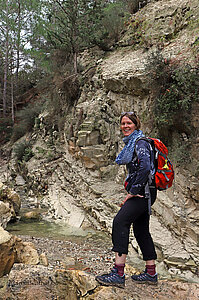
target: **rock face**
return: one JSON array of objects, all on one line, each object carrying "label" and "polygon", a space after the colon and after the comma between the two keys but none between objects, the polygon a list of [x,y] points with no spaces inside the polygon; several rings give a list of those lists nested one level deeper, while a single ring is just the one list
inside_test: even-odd
[{"label": "rock face", "polygon": [[10,220],[14,220],[19,213],[19,212],[21,205],[21,201],[19,195],[13,190],[7,187],[7,186],[0,182],[0,227],[1,225],[4,229]]},{"label": "rock face", "polygon": [[[28,187],[30,196],[37,196],[39,207],[48,208],[48,219],[63,220],[73,226],[82,227],[92,224],[95,228],[111,232],[112,218],[119,209],[118,205],[125,196],[122,183],[125,177],[125,170],[115,165],[114,160],[122,145],[119,129],[119,116],[122,111],[136,111],[141,118],[143,132],[150,136],[153,132],[153,123],[151,119],[152,103],[152,91],[147,82],[145,67],[147,55],[158,48],[162,50],[163,55],[181,61],[187,61],[193,63],[192,59],[198,55],[198,46],[196,42],[198,38],[197,21],[199,17],[199,9],[198,0],[181,0],[173,1],[164,0],[160,1],[151,1],[133,16],[128,28],[115,48],[107,54],[96,48],[84,51],[79,58],[79,63],[87,70],[93,68],[93,73],[86,78],[86,83],[82,87],[80,96],[74,108],[69,106],[63,134],[55,130],[48,131],[50,112],[46,112],[39,116],[40,128],[35,128],[34,132],[30,138],[34,141],[33,150],[35,154],[25,165],[22,174],[24,181],[15,179],[16,186]],[[152,232],[160,261],[172,272],[178,274],[184,278],[188,277],[197,282],[198,266],[199,260],[198,243],[199,239],[198,206],[199,201],[198,166],[199,154],[198,150],[199,106],[196,102],[191,109],[191,123],[194,134],[193,139],[182,130],[169,133],[172,141],[183,140],[185,146],[191,145],[191,163],[184,166],[175,165],[176,178],[174,187],[165,192],[159,192],[157,200],[153,207]],[[7,206],[3,205],[0,209],[4,211],[6,220],[12,217],[7,210]],[[64,99],[65,90],[57,87],[57,92]],[[131,242],[132,248],[138,250],[132,236]],[[13,163],[8,170],[17,173]],[[2,224],[7,221],[2,220]]]}]

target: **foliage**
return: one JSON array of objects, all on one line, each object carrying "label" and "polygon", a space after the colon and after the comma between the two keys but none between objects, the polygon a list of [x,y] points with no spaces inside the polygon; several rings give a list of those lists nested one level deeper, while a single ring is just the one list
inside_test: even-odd
[{"label": "foliage", "polygon": [[122,31],[124,24],[125,20],[129,17],[126,6],[123,1],[118,1],[111,3],[106,7],[104,9],[104,14],[102,22],[103,25],[106,33],[108,37],[116,42],[118,39],[121,31]]},{"label": "foliage", "polygon": [[132,14],[136,13],[139,9],[143,7],[149,2],[151,1],[149,0],[121,0],[121,2],[123,2],[126,6],[129,12]]},{"label": "foliage", "polygon": [[171,75],[172,69],[170,64],[170,60],[164,58],[161,51],[157,50],[148,55],[147,60],[145,64],[145,69],[148,76],[149,84],[152,88],[156,96],[158,96],[163,93],[169,86],[171,81]]},{"label": "foliage", "polygon": [[0,121],[0,144],[4,143],[8,141],[9,141],[10,138],[12,134],[13,122],[11,118],[1,118]]},{"label": "foliage", "polygon": [[34,156],[34,153],[33,153],[31,145],[29,141],[24,140],[24,141],[17,143],[14,149],[13,150],[15,156],[17,160],[17,161],[21,162],[23,161],[27,162],[29,160]]},{"label": "foliage", "polygon": [[182,116],[183,115],[189,115],[191,107],[193,102],[197,101],[198,98],[199,86],[198,78],[199,74],[199,68],[194,68],[189,65],[185,65],[179,67],[172,72],[171,77],[171,81],[168,87],[156,100],[156,104],[155,111],[157,115],[156,120],[158,125],[163,126],[167,124],[175,125],[175,119],[180,112]]},{"label": "foliage", "polygon": [[191,155],[190,157],[191,149],[191,144],[189,143],[184,143],[186,142],[179,140],[181,139],[176,139],[173,144],[172,147],[169,148],[170,157],[172,157],[173,164],[174,162],[176,166],[184,165],[185,167],[185,164],[190,164],[191,162]]},{"label": "foliage", "polygon": [[67,53],[71,53],[72,54],[77,53],[83,49],[92,45],[92,41],[97,37],[95,36],[99,29],[100,23],[102,16],[102,8],[101,1],[79,0],[68,0],[64,1],[56,0],[49,3],[47,15],[48,23],[46,27],[47,35],[48,40],[55,49],[60,48],[65,49]]},{"label": "foliage", "polygon": [[105,50],[109,49],[109,44],[110,40],[114,41],[118,39],[119,34],[122,29],[122,26],[124,22],[124,18],[127,14],[127,7],[125,1],[105,1],[97,0],[93,1],[87,0],[68,0],[64,1],[58,0],[54,0],[49,3],[48,12],[47,16],[49,21],[47,28],[46,26],[47,34],[47,39],[50,45],[55,49],[64,49],[67,55],[69,54],[74,55],[87,48],[97,45]]},{"label": "foliage", "polygon": [[35,118],[39,115],[42,110],[42,105],[39,101],[39,103],[31,103],[17,113],[17,122],[14,126],[13,131],[12,138],[11,138],[13,142],[14,142],[24,135],[26,133],[31,131],[35,123]]},{"label": "foliage", "polygon": [[155,119],[157,127],[162,128],[170,128],[179,125],[179,120],[181,123],[181,127],[182,127],[188,124],[190,117],[190,112],[193,102],[198,101],[199,83],[199,67],[198,63],[195,67],[188,64],[183,64],[173,60],[169,59],[164,59],[160,51],[152,54],[148,59],[146,66],[146,68],[150,77],[150,85],[153,81],[153,86],[155,98]]}]

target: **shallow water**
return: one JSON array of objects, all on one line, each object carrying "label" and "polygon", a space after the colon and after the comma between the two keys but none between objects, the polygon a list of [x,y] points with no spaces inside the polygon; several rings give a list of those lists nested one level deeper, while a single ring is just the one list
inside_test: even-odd
[{"label": "shallow water", "polygon": [[70,240],[74,242],[79,240],[90,239],[88,238],[94,239],[92,238],[103,239],[108,237],[105,233],[98,231],[93,230],[95,229],[89,228],[85,229],[73,227],[68,225],[69,224],[61,223],[57,224],[53,222],[43,221],[45,220],[42,220],[38,221],[20,221],[13,223],[8,224],[6,230],[10,233],[17,236],[29,236],[46,238],[62,240]]},{"label": "shallow water", "polygon": [[84,230],[80,228],[76,228],[69,226],[66,224],[58,224],[45,221],[25,222],[18,221],[20,222],[12,223],[8,224],[6,230],[12,234],[19,235],[26,235],[38,237],[45,237],[50,238],[61,239],[65,237],[77,236],[78,237],[85,237],[91,234],[94,234],[94,230],[90,229],[86,230]]}]

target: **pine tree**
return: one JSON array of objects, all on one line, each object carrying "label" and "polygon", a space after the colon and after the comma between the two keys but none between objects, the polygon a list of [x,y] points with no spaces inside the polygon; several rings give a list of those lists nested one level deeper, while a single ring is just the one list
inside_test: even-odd
[{"label": "pine tree", "polygon": [[80,51],[93,45],[99,30],[101,22],[103,10],[102,9],[101,1],[97,0],[96,1],[86,0],[55,0],[50,2],[51,8],[48,16],[49,22],[47,30],[48,30],[48,38],[52,45],[56,48],[65,48],[67,52],[73,55],[74,65],[74,72],[77,73],[77,56]]}]

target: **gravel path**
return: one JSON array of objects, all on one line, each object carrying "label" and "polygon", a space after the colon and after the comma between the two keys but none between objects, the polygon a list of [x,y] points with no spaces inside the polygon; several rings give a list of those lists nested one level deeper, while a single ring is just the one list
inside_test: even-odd
[{"label": "gravel path", "polygon": [[39,254],[45,253],[48,259],[48,264],[54,267],[58,267],[63,266],[67,268],[85,270],[95,275],[100,273],[109,271],[113,265],[114,261],[114,254],[111,250],[112,245],[111,241],[111,237],[107,236],[104,234],[101,236],[97,235],[93,235],[86,237],[72,237],[67,240],[59,240],[46,238],[25,236],[18,236],[25,241],[32,242],[35,246]]},{"label": "gravel path", "polygon": [[[45,253],[48,259],[49,265],[47,269],[42,269],[36,266],[31,267],[18,265],[16,264],[10,280],[9,289],[4,298],[0,296],[0,300],[45,300],[49,299],[58,300],[71,300],[65,297],[61,297],[57,296],[55,287],[51,280],[51,270],[62,269],[72,269],[83,270],[93,275],[106,272],[110,270],[114,262],[114,254],[111,250],[112,245],[110,236],[105,235],[91,234],[86,237],[72,237],[65,240],[52,239],[44,237],[33,237],[25,235],[17,235],[24,240],[34,244],[39,254]],[[107,300],[111,299],[145,300],[159,299],[160,300],[194,300],[199,299],[199,285],[177,281],[159,280],[158,286],[153,286],[133,284],[130,276],[132,269],[128,266],[125,289],[113,288],[107,288],[103,289],[104,295],[102,299]],[[90,297],[89,299],[99,299]],[[37,284],[40,279],[41,283]],[[64,293],[66,287],[64,285]],[[34,295],[33,299],[31,295]]]}]

